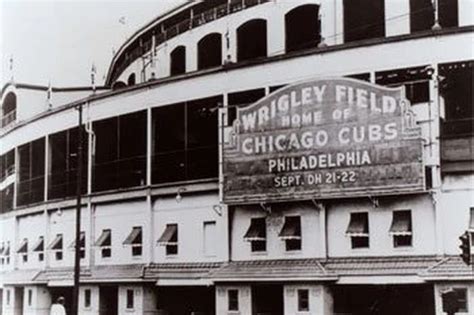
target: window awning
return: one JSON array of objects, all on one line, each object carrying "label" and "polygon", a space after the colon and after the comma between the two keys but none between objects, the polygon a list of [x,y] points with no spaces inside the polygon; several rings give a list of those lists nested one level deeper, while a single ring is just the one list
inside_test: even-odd
[{"label": "window awning", "polygon": [[[80,249],[84,249],[85,247],[85,232],[81,232],[80,235]],[[75,247],[75,239],[69,246],[68,248],[70,249],[74,249]]]},{"label": "window awning", "polygon": [[390,230],[390,235],[395,236],[407,236],[412,235],[412,230],[411,215],[409,211],[406,211],[398,213],[396,212],[394,213],[392,222],[389,232]]},{"label": "window awning", "polygon": [[301,222],[299,217],[287,217],[283,226],[279,234],[279,238],[283,240],[300,240],[301,238]]},{"label": "window awning", "polygon": [[95,243],[94,245],[100,247],[111,246],[111,230],[103,230],[102,233]]},{"label": "window awning", "polygon": [[62,250],[63,248],[63,243],[62,234],[57,234],[55,238],[50,244],[48,247],[49,250]]},{"label": "window awning", "polygon": [[0,246],[0,255],[3,255],[5,249],[5,245],[2,243]]},{"label": "window awning", "polygon": [[24,239],[20,245],[17,251],[17,253],[19,253],[26,254],[28,251],[28,240],[26,239]]},{"label": "window awning", "polygon": [[171,224],[167,225],[165,230],[161,236],[158,240],[158,244],[165,246],[168,245],[176,245],[178,240],[178,228],[177,224]]},{"label": "window awning", "polygon": [[132,231],[131,232],[125,240],[124,239],[123,245],[129,245],[142,244],[142,228],[140,227],[133,227]]},{"label": "window awning", "polygon": [[40,252],[44,251],[44,238],[41,236],[40,236],[37,242],[33,247],[33,252]]},{"label": "window awning", "polygon": [[474,208],[470,208],[470,217],[469,230],[472,232],[474,232]]},{"label": "window awning", "polygon": [[350,220],[350,222],[346,231],[346,235],[348,236],[355,237],[369,237],[368,228],[367,216],[363,213],[361,214],[352,214]]},{"label": "window awning", "polygon": [[3,255],[5,256],[9,256],[10,254],[10,247],[8,243],[6,247],[4,250]]},{"label": "window awning", "polygon": [[265,241],[266,239],[266,231],[265,220],[264,218],[262,219],[252,219],[249,227],[247,231],[244,236],[244,240],[249,242],[256,241]]}]

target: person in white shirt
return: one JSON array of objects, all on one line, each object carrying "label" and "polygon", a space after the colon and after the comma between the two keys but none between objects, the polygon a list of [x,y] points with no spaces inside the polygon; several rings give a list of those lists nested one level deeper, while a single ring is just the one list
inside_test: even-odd
[{"label": "person in white shirt", "polygon": [[52,304],[50,312],[50,315],[66,315],[66,311],[64,305],[65,301],[64,297],[60,296],[56,301],[56,302]]}]

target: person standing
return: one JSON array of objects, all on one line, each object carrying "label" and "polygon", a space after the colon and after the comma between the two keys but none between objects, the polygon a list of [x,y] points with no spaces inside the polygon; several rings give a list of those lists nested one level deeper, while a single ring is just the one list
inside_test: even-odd
[{"label": "person standing", "polygon": [[56,302],[52,304],[50,312],[50,315],[66,315],[66,311],[64,306],[65,302],[65,301],[64,297],[61,296],[57,298]]}]

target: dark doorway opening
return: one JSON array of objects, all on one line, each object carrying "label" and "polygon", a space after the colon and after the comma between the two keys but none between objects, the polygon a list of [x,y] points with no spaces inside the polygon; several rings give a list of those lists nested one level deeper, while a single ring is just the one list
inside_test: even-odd
[{"label": "dark doorway opening", "polygon": [[421,314],[426,315],[435,314],[434,305],[434,294],[432,285],[415,285],[355,285],[335,286],[332,288],[334,303],[334,313],[338,314],[369,315],[397,315],[401,314],[408,315],[416,315]]},{"label": "dark doorway opening", "polygon": [[284,301],[283,285],[275,284],[263,284],[259,285],[254,285],[252,288],[252,315],[284,315],[284,306],[283,299]]},{"label": "dark doorway opening", "polygon": [[222,38],[221,34],[217,33],[212,33],[202,38],[198,43],[198,70],[220,66],[222,63]]},{"label": "dark doorway opening", "polygon": [[64,299],[64,306],[66,310],[66,314],[70,314],[72,312],[73,294],[73,288],[71,287],[52,287],[54,288],[50,288],[51,299],[52,303],[56,303],[59,297],[63,297]]},{"label": "dark doorway opening", "polygon": [[190,314],[209,315],[214,315],[215,301],[215,292],[214,287],[160,287],[157,291],[158,303],[157,308],[165,314],[172,315],[186,315]]},{"label": "dark doorway opening", "polygon": [[118,286],[101,286],[99,289],[99,315],[118,315]]},{"label": "dark doorway opening", "polygon": [[285,16],[285,28],[286,48],[286,52],[302,50],[308,48],[315,47],[320,43],[321,39],[320,30],[319,9],[319,5],[303,5],[289,11]]},{"label": "dark doorway opening", "polygon": [[170,57],[170,75],[175,75],[182,74],[186,72],[186,48],[183,46],[178,46],[171,52]]},{"label": "dark doorway opening", "polygon": [[240,63],[240,61],[248,60],[260,57],[264,57],[267,56],[267,24],[266,20],[262,19],[255,19],[247,22],[241,25],[237,30],[237,59]]}]

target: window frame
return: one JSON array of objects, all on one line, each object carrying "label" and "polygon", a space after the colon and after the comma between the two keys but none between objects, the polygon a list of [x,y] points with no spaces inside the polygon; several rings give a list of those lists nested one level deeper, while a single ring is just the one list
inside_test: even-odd
[{"label": "window frame", "polygon": [[239,312],[239,290],[237,289],[228,289],[227,292],[227,310],[230,312]]},{"label": "window frame", "polygon": [[[467,287],[456,287],[452,290],[457,294],[456,299],[458,306],[458,312],[461,313],[468,313],[469,311],[469,291]],[[460,297],[460,294],[464,295],[462,296],[464,297]]]},{"label": "window frame", "polygon": [[[310,312],[310,298],[309,289],[298,289],[297,292],[297,302],[298,312]],[[306,303],[306,307],[304,307],[304,303]],[[302,296],[305,294],[307,296]]]},{"label": "window frame", "polygon": [[135,305],[134,297],[135,291],[134,289],[126,289],[126,309],[129,310],[133,310]]},{"label": "window frame", "polygon": [[370,249],[370,233],[369,212],[367,211],[359,211],[355,212],[350,212],[350,216],[348,230],[353,220],[361,220],[356,218],[356,216],[363,216],[365,217],[363,221],[364,225],[364,230],[366,230],[366,235],[358,235],[346,231],[346,235],[349,235],[351,240],[351,249],[355,250],[364,249]]},{"label": "window frame", "polygon": [[[410,232],[409,231],[410,234],[403,235],[399,234],[392,234],[392,244],[394,248],[408,248],[413,247],[413,222],[412,211],[410,210],[394,210],[392,213],[392,224],[397,220],[396,217],[402,217],[406,214],[409,218]],[[402,218],[398,218],[399,221]]]},{"label": "window frame", "polygon": [[88,288],[84,289],[84,308],[88,309],[91,308],[91,289],[86,289]]}]

